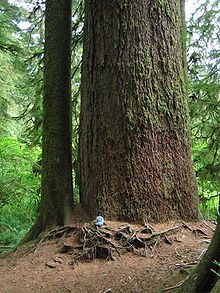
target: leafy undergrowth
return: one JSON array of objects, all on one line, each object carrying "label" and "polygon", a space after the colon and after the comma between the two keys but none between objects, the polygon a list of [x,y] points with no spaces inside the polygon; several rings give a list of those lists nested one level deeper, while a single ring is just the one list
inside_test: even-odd
[{"label": "leafy undergrowth", "polygon": [[106,221],[106,226],[96,229],[92,223],[87,223],[83,220],[79,222],[73,222],[69,227],[64,227],[51,231],[42,238],[40,242],[30,243],[18,248],[16,252],[10,254],[0,260],[0,280],[2,293],[53,292],[67,292],[78,293],[89,292],[93,293],[122,292],[128,292],[132,293],[145,292],[153,293],[160,292],[171,292],[171,288],[187,277],[190,271],[196,264],[206,249],[212,236],[215,225],[209,222],[199,222],[193,223],[173,222],[145,227],[139,225],[119,222]]},{"label": "leafy undergrowth", "polygon": [[0,217],[0,251],[10,250],[14,249],[19,242],[33,223],[36,216],[39,199],[39,191],[40,181],[39,176],[35,176],[32,169],[40,154],[40,149],[36,147],[31,147],[18,141],[17,139],[9,137],[0,137]]}]

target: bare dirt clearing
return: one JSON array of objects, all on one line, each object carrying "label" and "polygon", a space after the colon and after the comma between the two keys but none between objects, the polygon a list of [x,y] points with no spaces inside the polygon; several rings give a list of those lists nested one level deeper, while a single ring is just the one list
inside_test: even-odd
[{"label": "bare dirt clearing", "polygon": [[[211,239],[215,225],[209,222],[202,222],[193,223],[173,222],[157,225],[149,225],[154,231],[148,231],[145,237],[148,237],[154,233],[164,231],[174,227],[179,227],[164,234],[158,235],[152,243],[146,243],[145,247],[135,247],[129,251],[121,248],[123,241],[118,249],[118,242],[113,242],[112,237],[108,238],[113,244],[104,243],[104,247],[111,247],[111,257],[103,257],[115,260],[98,259],[90,260],[77,257],[76,249],[79,245],[76,234],[76,230],[70,231],[58,236],[56,232],[46,235],[51,237],[47,237],[36,247],[29,244],[18,248],[16,252],[10,254],[5,257],[0,259],[0,293],[15,293],[44,292],[63,293],[70,292],[75,293],[92,292],[96,293],[119,292],[130,292],[134,293],[143,292],[157,293],[164,289],[175,285],[187,276],[191,267],[195,264],[204,252],[208,245],[209,239]],[[144,227],[139,225],[135,225],[119,222],[113,222],[107,221],[105,226],[99,229],[98,233],[109,228],[114,231],[120,231],[125,228],[129,230],[127,232],[123,230],[129,243],[133,232],[141,231]],[[79,221],[72,224],[80,230],[85,227],[85,222]],[[85,246],[82,241],[79,251],[86,248],[88,241]],[[144,243],[143,235],[138,233],[138,238]],[[60,252],[65,245],[70,247],[66,251]],[[88,223],[85,228],[89,231],[90,227]],[[93,246],[97,245],[92,242]],[[122,237],[118,239],[122,241]]]}]

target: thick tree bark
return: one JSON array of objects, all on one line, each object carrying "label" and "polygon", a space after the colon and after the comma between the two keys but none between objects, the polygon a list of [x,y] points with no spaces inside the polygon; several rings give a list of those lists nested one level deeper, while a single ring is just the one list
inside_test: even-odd
[{"label": "thick tree bark", "polygon": [[185,82],[185,74],[181,36],[181,22],[180,1],[130,0],[86,0],[85,7],[85,20],[84,43],[82,78],[82,95],[80,125],[80,186],[82,203],[93,216],[101,214],[109,218],[124,219],[142,221],[161,221],[180,218],[189,220],[197,218],[196,186],[191,164],[188,125],[188,109]]},{"label": "thick tree bark", "polygon": [[188,279],[184,282],[182,286],[178,288],[175,292],[184,293],[206,293],[211,292],[219,278],[215,272],[219,272],[219,267],[216,262],[220,263],[220,221],[218,218],[218,223],[212,239],[211,243],[208,248],[202,259],[196,268],[192,273]]},{"label": "thick tree bark", "polygon": [[45,70],[44,75],[43,128],[43,141],[42,174],[41,191],[42,195],[39,218],[25,239],[27,241],[36,238],[42,231],[54,226],[63,225],[68,222],[72,211],[73,205],[72,171],[71,152],[71,56],[71,0],[46,0],[45,25]]}]

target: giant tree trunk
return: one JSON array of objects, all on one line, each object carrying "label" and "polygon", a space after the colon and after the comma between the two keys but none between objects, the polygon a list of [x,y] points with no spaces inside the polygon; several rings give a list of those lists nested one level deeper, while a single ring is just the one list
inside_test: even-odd
[{"label": "giant tree trunk", "polygon": [[84,43],[82,78],[82,95],[80,125],[80,186],[82,203],[93,216],[101,214],[109,218],[124,219],[142,221],[162,221],[179,218],[191,220],[197,218],[196,186],[191,164],[188,125],[188,110],[185,81],[185,74],[181,36],[181,9],[180,1],[136,0],[86,0],[85,7],[85,20]]},{"label": "giant tree trunk", "polygon": [[45,70],[44,75],[43,128],[43,137],[42,180],[41,185],[42,195],[39,218],[27,236],[25,240],[30,240],[37,237],[40,233],[46,229],[54,226],[63,225],[68,222],[72,211],[73,203],[72,175],[71,148],[71,91],[70,87],[71,69],[71,0],[46,0],[45,29]]}]

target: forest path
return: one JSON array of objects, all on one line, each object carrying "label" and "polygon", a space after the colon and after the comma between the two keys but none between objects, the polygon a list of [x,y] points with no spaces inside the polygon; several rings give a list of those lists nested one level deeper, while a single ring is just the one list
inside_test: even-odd
[{"label": "forest path", "polygon": [[[0,258],[0,292],[3,293],[51,293],[82,293],[86,292],[91,293],[112,293],[125,292],[136,293],[147,292],[152,293],[161,292],[161,289],[176,285],[180,281],[187,277],[191,266],[197,261],[208,245],[208,241],[212,236],[215,227],[214,223],[201,221],[192,223],[172,222],[163,224],[151,225],[155,232],[163,231],[172,227],[181,226],[180,228],[172,231],[162,240],[162,237],[146,250],[146,256],[140,256],[139,249],[134,252],[125,252],[119,257],[116,253],[113,261],[94,259],[96,260],[74,263],[72,254],[58,252],[65,242],[69,242],[74,236],[64,234],[61,238],[54,238],[41,243],[37,248],[30,249],[30,245],[22,246],[12,253],[3,258]],[[107,227],[111,227],[114,229],[120,229],[128,226],[132,229],[140,229],[141,225],[135,225],[119,222],[113,222],[107,221]]]}]

